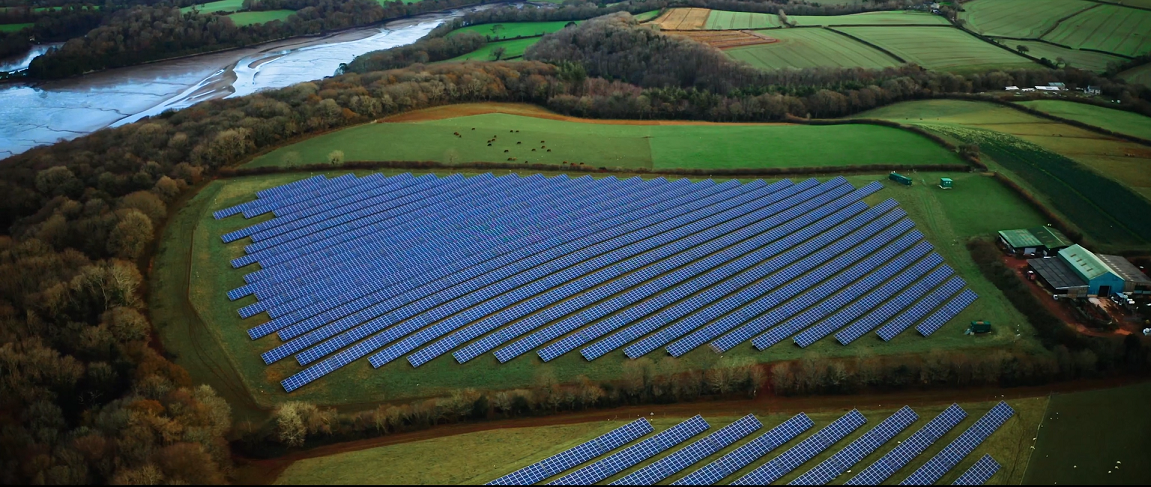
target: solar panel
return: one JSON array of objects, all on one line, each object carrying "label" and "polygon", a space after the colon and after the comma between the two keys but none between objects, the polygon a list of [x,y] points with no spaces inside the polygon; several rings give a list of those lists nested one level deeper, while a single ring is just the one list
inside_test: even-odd
[{"label": "solar panel", "polygon": [[767,485],[777,480],[820,453],[866,423],[866,419],[856,409],[852,411],[823,428],[780,455],[732,482],[731,485]]},{"label": "solar panel", "polygon": [[698,469],[684,477],[672,483],[672,485],[713,485],[793,439],[815,425],[805,414],[801,413],[778,425],[767,432],[740,446],[716,460]]},{"label": "solar panel", "polygon": [[967,415],[965,411],[957,405],[953,404],[923,427],[914,433],[872,464],[845,482],[845,485],[878,485],[884,482],[897,471],[904,467],[936,441],[962,421]]},{"label": "solar panel", "polygon": [[830,482],[893,438],[913,423],[918,420],[918,415],[910,408],[905,406],[894,414],[855,440],[843,449],[792,481],[788,485],[822,485]]},{"label": "solar panel", "polygon": [[924,320],[916,329],[924,336],[929,336],[940,328],[951,319],[958,315],[961,311],[974,302],[977,297],[975,293],[969,290],[965,291],[947,303],[941,308]]},{"label": "solar panel", "polygon": [[709,428],[707,422],[699,415],[678,424],[651,437],[588,465],[569,473],[547,485],[589,485],[599,482],[679,444],[695,436]]},{"label": "solar panel", "polygon": [[653,428],[646,418],[640,418],[589,441],[487,483],[486,485],[531,485],[558,474],[606,453],[652,432]]},{"label": "solar panel", "polygon": [[763,424],[753,415],[749,414],[717,431],[611,483],[610,485],[652,485],[674,474],[719,451],[742,438],[761,428]]},{"label": "solar panel", "polygon": [[900,485],[925,485],[934,483],[961,461],[1014,414],[1013,408],[1001,401],[967,430],[903,481]]},{"label": "solar panel", "polygon": [[983,485],[1002,467],[990,455],[984,454],[977,462],[960,476],[952,485]]},{"label": "solar panel", "polygon": [[937,306],[962,289],[967,284],[960,277],[954,277],[903,312],[877,330],[876,334],[885,341],[889,341],[929,313]]}]

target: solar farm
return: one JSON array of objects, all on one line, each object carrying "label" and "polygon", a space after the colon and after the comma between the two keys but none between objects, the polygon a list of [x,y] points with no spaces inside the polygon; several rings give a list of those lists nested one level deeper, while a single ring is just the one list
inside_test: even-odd
[{"label": "solar farm", "polygon": [[[815,431],[813,420],[802,412],[769,429],[751,413],[711,433],[708,421],[698,415],[657,433],[644,417],[588,441],[490,481],[487,485],[590,485],[614,478],[610,485],[652,485],[666,481],[673,485],[713,485],[723,482],[733,485],[768,485],[794,472],[801,472],[788,485],[823,485],[837,480],[847,485],[877,485],[902,479],[900,485],[932,485],[963,463],[967,457],[1015,414],[1012,407],[1001,401],[917,468],[907,468],[912,462],[966,419],[969,413],[955,403],[930,420],[921,417],[907,405],[868,429],[868,419],[856,409]],[[987,453],[964,469],[952,485],[984,485],[1000,468],[1000,464]],[[822,461],[806,465],[822,453],[835,451]],[[920,423],[911,434],[898,441],[892,441]],[[773,452],[803,436],[800,440],[778,454]],[[637,469],[632,468],[656,456],[660,457]],[[844,440],[855,432],[863,432],[848,443]],[[881,455],[872,461],[863,461],[874,454]],[[617,475],[631,469],[625,476]]]},{"label": "solar farm", "polygon": [[259,191],[251,201],[215,212],[215,218],[273,216],[222,236],[223,242],[252,241],[231,266],[246,272],[244,286],[228,291],[228,299],[256,298],[237,312],[262,322],[247,331],[252,340],[275,334],[281,340],[260,356],[269,365],[293,356],[301,368],[280,382],[291,393],[363,357],[376,369],[403,357],[415,368],[448,353],[461,365],[489,352],[502,364],[534,353],[543,363],[577,351],[588,362],[613,353],[636,359],[661,349],[676,357],[701,347],[720,353],[742,346],[765,351],[786,341],[803,348],[826,338],[847,347],[860,339],[887,341],[913,328],[925,340],[977,299],[892,199],[871,206],[861,200],[884,187],[876,182],[855,188],[844,179],[766,182],[712,181],[525,176],[348,175],[331,178],[318,176]]}]

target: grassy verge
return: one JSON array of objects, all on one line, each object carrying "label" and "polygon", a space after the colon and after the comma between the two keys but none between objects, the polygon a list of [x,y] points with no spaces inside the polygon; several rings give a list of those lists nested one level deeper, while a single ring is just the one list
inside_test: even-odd
[{"label": "grassy verge", "polygon": [[[598,436],[632,418],[568,425],[491,430],[388,446],[298,461],[289,467],[277,480],[277,484],[328,483],[363,483],[385,478],[398,483],[429,484],[481,484]],[[1044,397],[1008,401],[1017,414],[942,479],[945,484],[951,482],[986,452],[1004,466],[988,484],[1018,484],[1022,479],[1030,454],[1030,440],[1042,417],[1048,399]],[[962,403],[969,416],[965,420],[906,467],[896,472],[892,479],[897,483],[939,451],[986,412],[994,403]],[[894,412],[896,408],[862,411],[869,421],[866,425],[782,478],[779,483],[789,482],[842,448]],[[946,405],[914,407],[921,418],[895,438],[857,464],[855,472],[878,459],[944,409]],[[816,426],[727,479],[731,481],[776,456],[842,415],[842,411],[808,413]],[[756,414],[765,425],[761,430],[668,478],[663,483],[674,480],[716,459],[792,416],[791,413]],[[706,435],[739,418],[722,416],[711,417],[705,411],[703,415],[711,426]],[[650,419],[658,432],[686,418],[661,416]],[[665,452],[607,479],[613,481],[671,453]],[[849,473],[831,482],[838,485],[850,477]],[[453,465],[449,469],[431,467],[449,462]]]}]

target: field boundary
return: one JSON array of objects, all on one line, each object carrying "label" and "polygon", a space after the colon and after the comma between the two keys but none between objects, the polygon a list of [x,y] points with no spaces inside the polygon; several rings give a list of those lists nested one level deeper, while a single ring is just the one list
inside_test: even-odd
[{"label": "field boundary", "polygon": [[[1130,8],[1138,10],[1151,11],[1151,8],[1145,7],[1122,4],[1112,2],[1103,0],[1086,0],[1101,5],[1108,5],[1121,7]],[[1085,11],[1089,9],[1084,9]]]},{"label": "field boundary", "polygon": [[[1064,118],[1010,101],[1006,101],[996,97],[982,97],[975,95],[944,94],[935,96],[936,99],[952,99],[964,101],[983,101],[1010,108],[1035,116],[1047,119],[1104,135],[1151,147],[1151,141],[1140,137],[1116,132],[1077,120]],[[1060,99],[1050,101],[1063,101],[1077,103],[1105,108],[1112,108],[1107,106],[1074,99]],[[1023,101],[1038,101],[1051,100],[1047,98],[1037,98]],[[1134,114],[1139,112],[1124,110]]]},{"label": "field boundary", "polygon": [[847,37],[851,39],[873,48],[895,59],[899,62],[905,64],[909,64],[908,61],[888,50],[875,44],[853,35],[830,27],[822,27],[828,30]]}]

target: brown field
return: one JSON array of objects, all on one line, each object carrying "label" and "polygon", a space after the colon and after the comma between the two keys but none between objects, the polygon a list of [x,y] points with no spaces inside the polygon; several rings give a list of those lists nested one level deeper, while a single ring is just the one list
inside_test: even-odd
[{"label": "brown field", "polygon": [[704,43],[720,49],[724,49],[772,43],[779,41],[777,39],[760,34],[753,31],[675,31],[673,32],[666,32],[667,34],[687,37],[698,42]]},{"label": "brown field", "polygon": [[702,30],[710,13],[710,9],[696,8],[675,8],[669,10],[663,15],[655,19],[650,23],[660,26],[661,30]]}]

